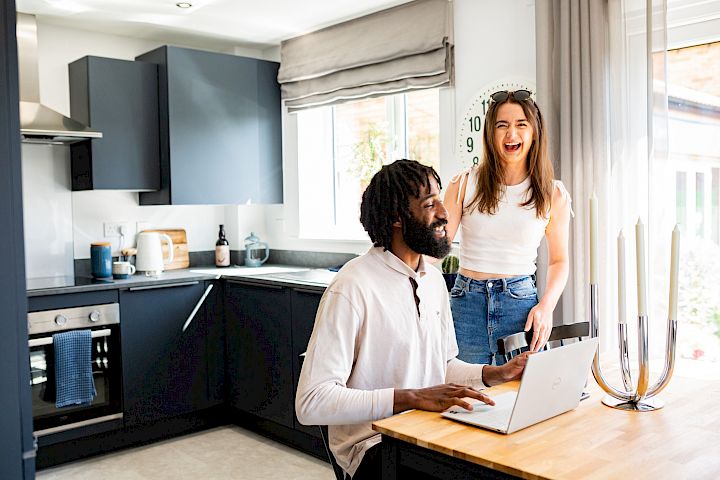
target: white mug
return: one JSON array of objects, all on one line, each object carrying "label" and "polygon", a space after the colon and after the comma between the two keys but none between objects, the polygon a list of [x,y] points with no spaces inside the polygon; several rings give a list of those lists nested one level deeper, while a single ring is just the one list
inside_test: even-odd
[{"label": "white mug", "polygon": [[113,278],[118,279],[127,279],[136,272],[136,267],[128,262],[121,261],[117,261],[112,263],[112,270]]}]

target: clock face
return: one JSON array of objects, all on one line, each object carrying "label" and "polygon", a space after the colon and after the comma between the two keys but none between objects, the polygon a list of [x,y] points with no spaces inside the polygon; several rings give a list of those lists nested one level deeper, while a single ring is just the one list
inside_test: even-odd
[{"label": "clock face", "polygon": [[535,83],[525,80],[509,79],[492,82],[478,91],[470,101],[459,124],[456,150],[458,163],[460,170],[465,170],[480,163],[483,156],[483,132],[486,113],[490,103],[490,97],[493,93],[504,90],[511,91],[523,89],[533,92],[532,98],[535,99]]}]

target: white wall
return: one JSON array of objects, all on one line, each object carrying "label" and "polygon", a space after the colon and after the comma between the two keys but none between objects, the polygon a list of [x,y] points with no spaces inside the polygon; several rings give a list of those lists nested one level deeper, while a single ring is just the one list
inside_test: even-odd
[{"label": "white wall", "polygon": [[[445,182],[459,170],[454,151],[456,122],[464,115],[467,104],[477,91],[490,82],[504,77],[517,77],[535,80],[535,2],[530,0],[454,0],[455,69],[455,88],[442,89],[440,97],[440,150],[441,160],[440,175]],[[370,242],[346,242],[298,239],[297,211],[298,184],[296,124],[295,116],[285,114],[283,118],[283,157],[285,206],[266,206],[265,239],[274,248],[297,250],[318,250],[334,252],[362,253],[370,246]]]}]

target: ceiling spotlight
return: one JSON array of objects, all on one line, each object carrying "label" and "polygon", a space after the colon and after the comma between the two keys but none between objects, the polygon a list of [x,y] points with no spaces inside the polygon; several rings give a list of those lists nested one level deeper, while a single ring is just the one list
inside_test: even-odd
[{"label": "ceiling spotlight", "polygon": [[187,9],[192,7],[192,4],[188,2],[180,2],[176,3],[176,6],[180,8]]}]

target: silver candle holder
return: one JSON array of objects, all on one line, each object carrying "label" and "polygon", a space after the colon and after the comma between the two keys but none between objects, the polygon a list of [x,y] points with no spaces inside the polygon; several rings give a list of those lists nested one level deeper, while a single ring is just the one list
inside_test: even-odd
[{"label": "silver candle holder", "polygon": [[[644,314],[638,318],[638,349],[639,371],[637,385],[633,385],[629,364],[629,357],[626,324],[618,324],[619,349],[623,389],[613,388],[605,379],[600,366],[600,354],[598,349],[593,360],[592,369],[593,376],[602,389],[609,394],[602,399],[603,404],[618,409],[634,411],[651,411],[663,408],[664,402],[656,397],[668,384],[674,370],[677,324],[677,320],[669,318],[667,324],[665,360],[664,368],[660,377],[654,385],[650,386],[649,376],[648,341],[648,317]],[[590,332],[593,338],[598,337],[598,284],[590,284],[591,311]]]},{"label": "silver candle holder", "polygon": [[[626,324],[622,318],[618,324],[618,337],[622,388],[615,388],[606,381],[601,370],[599,348],[595,355],[592,366],[593,376],[602,389],[608,394],[602,399],[602,403],[613,408],[632,411],[654,411],[665,406],[662,400],[654,397],[667,386],[674,370],[676,347],[677,320],[672,317],[677,310],[677,282],[679,247],[679,231],[677,226],[673,233],[673,239],[671,263],[671,279],[669,309],[666,337],[665,360],[663,372],[655,384],[650,387],[648,349],[648,316],[644,314],[638,315],[638,360],[639,368],[637,385],[634,385],[631,374]],[[590,335],[594,338],[598,338],[599,326],[598,297],[598,284],[591,282],[590,287]],[[644,249],[638,248],[638,276],[644,277],[644,267],[640,267],[644,261]],[[618,252],[623,259],[621,263],[624,265],[624,253]],[[639,292],[639,297],[643,297],[643,293]],[[621,274],[619,270],[619,284]],[[643,227],[639,221],[638,226]]]}]

